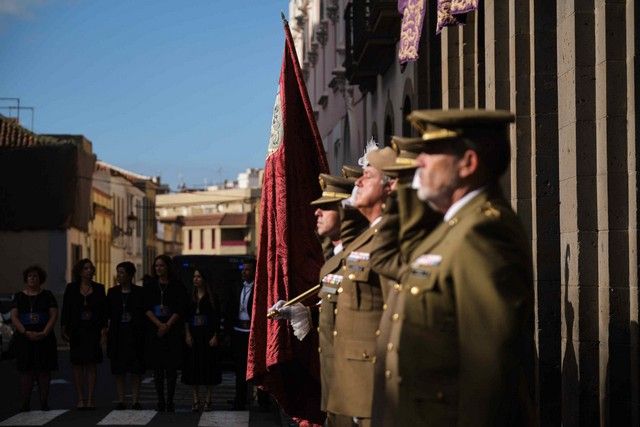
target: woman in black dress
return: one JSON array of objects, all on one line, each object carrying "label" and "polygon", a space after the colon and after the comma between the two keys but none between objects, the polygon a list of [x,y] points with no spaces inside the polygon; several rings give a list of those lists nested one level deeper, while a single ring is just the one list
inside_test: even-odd
[{"label": "woman in black dress", "polygon": [[186,358],[182,373],[182,382],[192,386],[193,400],[192,411],[198,411],[201,407],[199,392],[199,385],[205,385],[207,390],[206,400],[202,409],[212,411],[212,386],[221,383],[221,375],[217,355],[217,347],[219,343],[220,313],[220,306],[212,285],[212,279],[207,271],[200,269],[195,269],[193,277],[193,292],[187,315],[185,326],[185,340],[187,345]]},{"label": "woman in black dress", "polygon": [[[188,296],[185,287],[173,277],[171,257],[165,255],[158,255],[154,261],[154,277],[144,285],[144,307],[148,325],[146,337],[145,356],[146,366],[154,370],[154,379],[158,400],[157,407],[158,411],[175,412],[175,407],[173,401],[177,378],[177,370],[182,368],[184,333],[184,319]],[[164,383],[165,377],[167,382],[167,395],[165,400],[164,389]]]},{"label": "woman in black dress", "polygon": [[[95,268],[91,260],[85,258],[76,263],[72,271],[73,281],[67,285],[64,293],[61,320],[63,338],[70,343],[70,360],[73,367],[74,382],[78,398],[77,409],[95,409],[94,394],[96,379],[96,364],[102,362],[103,357],[101,345],[101,338],[106,327],[106,298],[104,285],[92,281],[95,272]],[[87,388],[87,397],[84,399],[84,391],[85,383]]]},{"label": "woman in black dress", "polygon": [[144,330],[143,289],[133,284],[136,271],[134,264],[130,262],[123,262],[118,264],[116,269],[118,285],[110,289],[107,296],[108,303],[107,308],[108,327],[107,340],[107,354],[111,361],[111,372],[115,376],[118,398],[115,409],[122,410],[127,408],[124,402],[125,388],[125,373],[130,373],[132,392],[132,409],[140,410],[139,395],[141,376],[144,372],[143,358],[144,340]]},{"label": "woman in black dress", "polygon": [[55,298],[49,290],[42,289],[42,285],[46,280],[46,273],[41,267],[34,265],[26,268],[23,273],[23,280],[26,285],[22,291],[15,294],[14,299],[14,305],[11,311],[11,319],[17,333],[14,340],[17,369],[20,373],[21,395],[21,411],[29,411],[31,394],[34,381],[38,383],[40,406],[43,411],[48,410],[48,397],[51,371],[58,369],[56,337],[53,330],[58,314],[58,306]]}]

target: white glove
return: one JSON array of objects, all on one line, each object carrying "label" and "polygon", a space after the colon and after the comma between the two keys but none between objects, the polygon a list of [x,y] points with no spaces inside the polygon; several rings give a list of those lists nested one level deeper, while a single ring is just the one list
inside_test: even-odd
[{"label": "white glove", "polygon": [[300,303],[289,306],[284,306],[285,301],[280,300],[270,308],[269,311],[277,311],[278,314],[273,319],[285,319],[290,321],[295,335],[301,342],[309,332],[311,327],[311,317],[309,308]]}]

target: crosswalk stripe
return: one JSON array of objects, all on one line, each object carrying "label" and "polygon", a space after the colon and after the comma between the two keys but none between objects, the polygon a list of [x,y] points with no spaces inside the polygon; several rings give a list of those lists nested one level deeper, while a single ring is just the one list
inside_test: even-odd
[{"label": "crosswalk stripe", "polygon": [[198,426],[209,427],[247,427],[249,422],[249,411],[214,411],[210,412],[206,412],[202,413]]},{"label": "crosswalk stripe", "polygon": [[21,412],[1,422],[0,421],[0,426],[40,426],[47,423],[66,412],[68,410],[51,410],[47,411],[39,411]]},{"label": "crosswalk stripe", "polygon": [[145,425],[149,423],[156,414],[156,410],[113,410],[104,418],[97,425]]}]

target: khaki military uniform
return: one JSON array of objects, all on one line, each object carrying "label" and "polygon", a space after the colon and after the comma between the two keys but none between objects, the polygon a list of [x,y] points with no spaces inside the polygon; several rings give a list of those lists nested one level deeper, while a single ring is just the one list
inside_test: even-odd
[{"label": "khaki military uniform", "polygon": [[[320,282],[322,286],[318,294],[321,301],[318,311],[319,355],[321,370],[321,380],[322,392],[321,409],[327,413],[327,404],[330,387],[333,376],[334,344],[334,337],[333,332],[335,328],[336,307],[338,298],[337,290],[341,286],[343,277],[342,270],[342,259],[345,254],[344,250],[326,261],[320,272]],[[340,208],[341,214],[341,240],[343,245],[347,245],[355,239],[368,223],[357,210]],[[329,424],[335,424],[332,420]]]},{"label": "khaki military uniform", "polygon": [[378,229],[374,226],[365,231],[353,241],[345,251],[342,272],[344,278],[340,287],[337,308],[336,324],[334,332],[335,357],[334,362],[334,377],[331,386],[328,404],[328,410],[335,413],[362,418],[370,418],[373,387],[373,371],[375,356],[376,331],[382,309],[383,301],[379,277],[370,267],[368,259],[372,248],[373,237]]},{"label": "khaki military uniform", "polygon": [[531,398],[534,353],[533,338],[533,305],[532,268],[528,240],[518,218],[496,188],[489,188],[475,197],[447,222],[443,222],[414,249],[397,287],[398,300],[393,312],[385,362],[385,397],[379,403],[384,406],[373,421],[373,425],[468,426],[505,426],[526,425],[532,423]]},{"label": "khaki military uniform", "polygon": [[372,417],[373,421],[382,419],[387,394],[395,392],[386,388],[395,384],[388,384],[385,377],[386,365],[386,355],[389,350],[388,344],[393,324],[398,320],[394,315],[397,311],[401,270],[406,263],[411,252],[442,220],[442,215],[430,209],[428,205],[418,199],[415,191],[406,184],[400,184],[397,189],[395,197],[388,199],[387,206],[390,212],[385,212],[385,219],[391,219],[381,223],[379,230],[374,239],[376,244],[371,256],[371,264],[373,269],[389,280],[383,280],[382,288],[385,294],[385,302],[377,331],[376,358],[374,370],[374,389],[372,409]]}]

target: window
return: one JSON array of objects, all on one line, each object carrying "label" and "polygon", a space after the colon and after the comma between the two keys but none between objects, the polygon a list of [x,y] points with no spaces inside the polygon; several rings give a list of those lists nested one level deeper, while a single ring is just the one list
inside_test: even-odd
[{"label": "window", "polygon": [[193,239],[192,230],[188,230],[188,249],[193,249]]},{"label": "window", "polygon": [[[410,96],[406,96],[403,105],[402,116],[406,118],[410,114],[412,110],[411,101],[409,97]],[[412,126],[408,120],[402,120],[402,136],[407,137],[412,136]]]},{"label": "window", "polygon": [[214,249],[215,249],[216,246],[215,241],[215,228],[212,228],[211,231],[211,248]]},{"label": "window", "polygon": [[204,240],[205,242],[204,235],[204,229],[200,229],[200,249],[203,250],[204,248]]},{"label": "window", "polygon": [[80,245],[75,244],[71,244],[71,251],[72,265],[74,265],[82,259],[82,246]]}]

